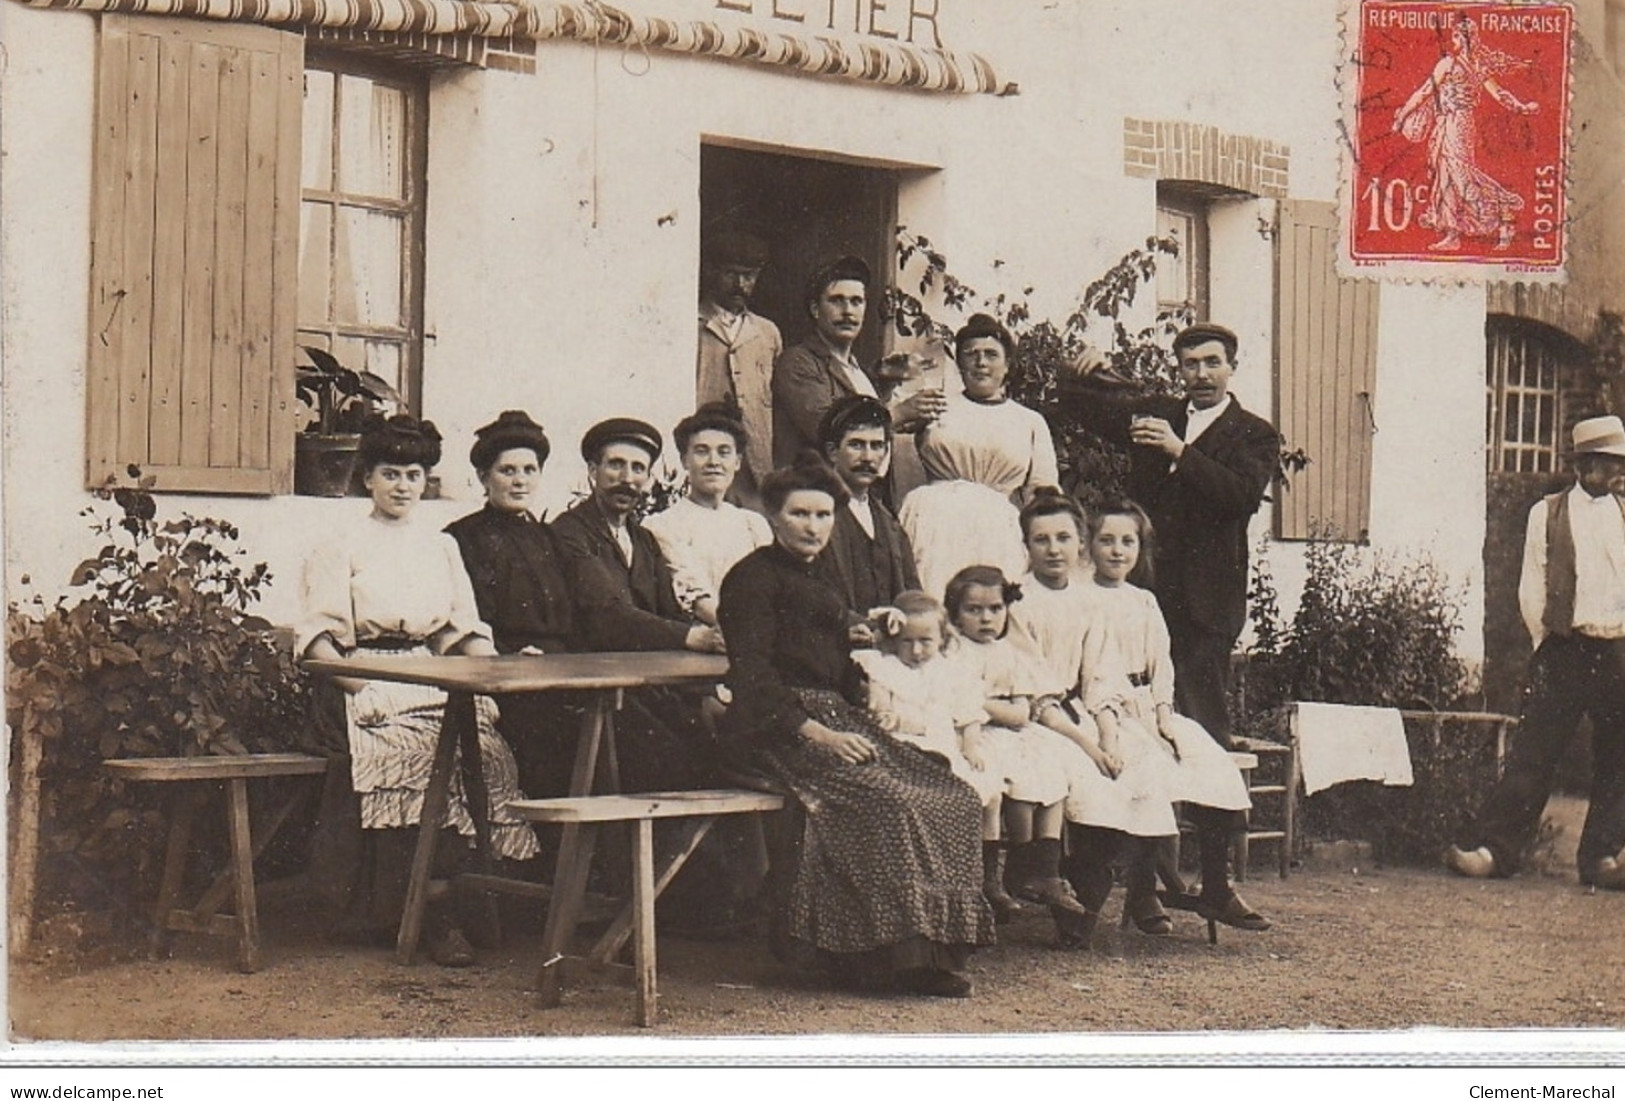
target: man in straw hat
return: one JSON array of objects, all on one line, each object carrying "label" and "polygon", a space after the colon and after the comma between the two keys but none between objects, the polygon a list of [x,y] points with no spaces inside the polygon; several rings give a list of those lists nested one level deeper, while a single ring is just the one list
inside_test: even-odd
[{"label": "man in straw hat", "polygon": [[1625,424],[1615,415],[1580,420],[1573,429],[1574,486],[1536,501],[1529,514],[1519,592],[1520,609],[1535,648],[1528,673],[1521,721],[1502,775],[1461,843],[1447,850],[1446,865],[1458,874],[1475,878],[1512,876],[1535,836],[1561,757],[1576,733],[1581,715],[1590,715],[1593,733],[1593,773],[1589,810],[1579,842],[1577,864],[1581,884],[1625,891],[1625,868],[1619,859],[1625,842],[1625,507],[1616,493],[1625,491]]}]

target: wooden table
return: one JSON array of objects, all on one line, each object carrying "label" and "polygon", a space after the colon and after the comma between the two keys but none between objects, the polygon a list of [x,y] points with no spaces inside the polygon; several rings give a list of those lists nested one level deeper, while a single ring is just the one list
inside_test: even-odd
[{"label": "wooden table", "polygon": [[[328,759],[296,753],[269,753],[228,756],[110,759],[103,763],[108,770],[127,781],[171,783],[177,785],[150,944],[150,955],[156,959],[163,953],[169,930],[237,937],[239,968],[252,973],[260,967],[260,944],[253,862],[279,830],[305,793],[297,791],[262,824],[257,844],[251,834],[247,781],[256,778],[325,774]],[[219,875],[192,909],[177,908],[189,847],[191,828],[205,783],[225,783],[232,862],[229,869]],[[216,911],[234,894],[235,915],[221,915]]]},{"label": "wooden table", "polygon": [[[572,797],[620,790],[612,721],[624,688],[719,682],[729,666],[724,656],[677,651],[481,656],[430,656],[360,651],[340,660],[306,660],[305,668],[327,675],[428,685],[444,689],[449,696],[425,799],[406,902],[397,941],[397,960],[411,964],[419,941],[440,822],[444,821],[454,760],[461,745],[461,770],[470,814],[475,824],[477,874],[469,879],[484,890],[504,890],[509,884],[493,875],[485,787],[480,764],[474,697],[548,691],[580,691],[587,696],[569,790]],[[584,896],[592,852],[582,844],[580,823],[564,823],[544,939],[551,945],[575,927]],[[538,982],[544,1004],[556,1004],[560,993],[558,970],[545,962]]]}]

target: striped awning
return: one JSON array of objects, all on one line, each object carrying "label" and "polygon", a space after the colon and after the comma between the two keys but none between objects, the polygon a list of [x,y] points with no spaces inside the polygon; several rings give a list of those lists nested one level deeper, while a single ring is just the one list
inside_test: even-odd
[{"label": "striped awning", "polygon": [[594,0],[567,2],[472,0],[19,0],[35,7],[229,20],[274,25],[316,26],[376,31],[539,40],[558,39],[615,44],[712,57],[920,91],[1004,95],[1015,91],[1014,85],[1000,81],[988,60],[976,54],[894,43],[851,42],[825,36],[792,34],[697,20],[684,21],[633,14]]}]

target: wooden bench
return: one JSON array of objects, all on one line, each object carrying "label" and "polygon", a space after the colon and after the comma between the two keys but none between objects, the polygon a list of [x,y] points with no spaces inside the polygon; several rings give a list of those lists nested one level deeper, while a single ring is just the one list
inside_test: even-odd
[{"label": "wooden bench", "polygon": [[[625,970],[614,960],[631,936],[635,962],[628,976],[635,982],[637,1023],[645,1027],[654,1025],[657,1013],[655,901],[722,815],[749,814],[782,810],[785,800],[779,795],[743,790],[709,790],[586,796],[510,802],[510,812],[532,823],[555,823],[579,829],[577,854],[567,867],[561,867],[548,912],[538,986],[544,1007],[560,1004],[564,968],[578,962],[603,970]],[[582,962],[566,953],[576,930],[598,831],[605,823],[632,822],[632,898]],[[685,819],[681,838],[673,854],[657,870],[654,859],[653,822],[664,819]]]},{"label": "wooden bench", "polygon": [[[325,758],[295,753],[106,760],[103,765],[116,776],[129,781],[176,784],[159,895],[155,905],[149,955],[156,960],[165,952],[170,930],[237,938],[239,969],[252,973],[260,968],[261,954],[253,864],[307,793],[300,789],[263,821],[257,842],[251,834],[247,781],[259,778],[322,775],[329,765]],[[190,910],[176,907],[183,883],[193,821],[204,794],[203,784],[225,783],[232,865],[219,875]],[[234,894],[235,914],[219,914],[218,909]]]}]

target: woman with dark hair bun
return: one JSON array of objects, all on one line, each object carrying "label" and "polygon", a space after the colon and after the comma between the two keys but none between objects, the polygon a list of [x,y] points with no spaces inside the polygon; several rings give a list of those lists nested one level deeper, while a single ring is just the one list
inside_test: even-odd
[{"label": "woman with dark hair bun", "polygon": [[802,854],[791,889],[787,922],[791,941],[826,967],[836,982],[931,996],[965,997],[972,986],[962,972],[971,949],[993,940],[993,914],[981,891],[981,799],[942,759],[884,735],[860,705],[858,668],[851,662],[846,600],[815,568],[847,491],[832,470],[816,461],[772,473],[761,487],[776,541],[749,554],[728,573],[721,587],[719,620],[729,642],[731,704],[722,731],[735,752],[788,787],[807,812]]},{"label": "woman with dark hair bun", "polygon": [[[335,659],[360,651],[426,654],[494,655],[490,628],[479,617],[473,591],[454,539],[413,519],[430,470],[441,454],[441,438],[433,423],[398,414],[365,430],[358,453],[373,506],[360,522],[344,526],[306,563],[302,616],[296,628],[298,651],[308,658]],[[342,924],[357,934],[389,934],[400,921],[418,825],[446,701],[445,692],[428,686],[337,678],[345,693],[350,772],[362,837],[351,866],[341,871],[348,909]],[[489,698],[475,698],[494,852],[518,861],[536,855],[537,842],[528,825],[507,812],[507,803],[520,796],[513,754],[493,728],[497,710]],[[446,904],[432,902],[427,918],[432,956],[445,967],[472,964],[474,951]],[[454,785],[444,827],[460,835],[463,843],[438,846],[448,866],[467,851],[475,830],[460,787]]]},{"label": "woman with dark hair bun", "polygon": [[946,411],[916,437],[919,457],[929,482],[908,494],[898,515],[914,549],[923,588],[939,599],[947,582],[958,570],[971,565],[996,565],[1009,576],[1019,576],[1027,564],[1016,511],[1038,487],[1059,484],[1058,461],[1050,429],[1042,415],[1007,397],[1007,384],[1017,345],[1009,331],[992,316],[977,313],[956,333],[954,345],[963,391],[949,396]]},{"label": "woman with dark hair bun", "polygon": [[[498,652],[535,654],[565,652],[573,631],[573,605],[560,551],[537,503],[543,470],[551,449],[545,430],[523,411],[508,410],[478,429],[469,457],[487,497],[484,507],[447,525],[446,531],[457,541],[474,593],[480,618],[491,627]],[[535,798],[567,795],[579,720],[560,693],[525,693],[500,698],[500,729],[516,750],[522,789]]]}]

